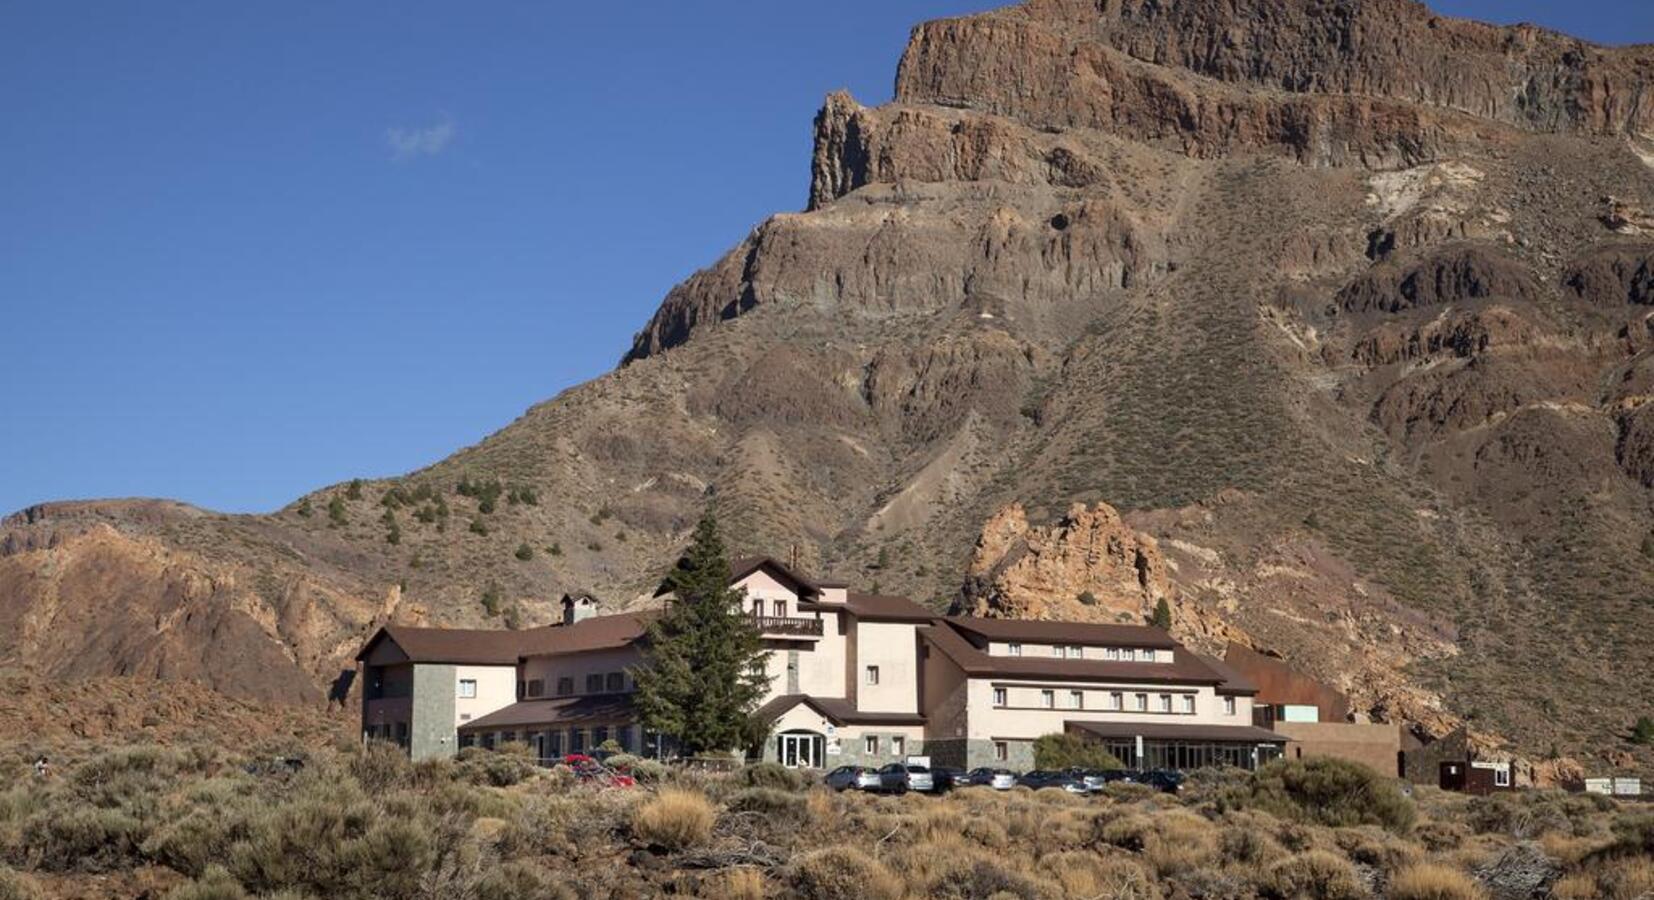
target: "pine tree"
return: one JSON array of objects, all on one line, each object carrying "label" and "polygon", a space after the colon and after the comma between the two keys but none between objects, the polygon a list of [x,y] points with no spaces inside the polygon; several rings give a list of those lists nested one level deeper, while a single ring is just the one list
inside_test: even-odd
[{"label": "pine tree", "polygon": [[1172,614],[1167,600],[1163,597],[1158,601],[1150,621],[1153,626],[1169,630],[1172,625]]},{"label": "pine tree", "polygon": [[1654,744],[1654,719],[1647,716],[1642,716],[1636,722],[1633,728],[1632,741],[1637,744],[1644,745]]},{"label": "pine tree", "polygon": [[758,632],[741,608],[741,593],[730,589],[731,571],[714,516],[709,511],[697,525],[690,547],[666,581],[674,599],[666,611],[649,626],[645,664],[632,670],[637,687],[633,698],[645,727],[676,738],[684,752],[689,755],[745,747],[755,733],[749,717],[766,691],[767,679],[762,668],[763,650]]}]

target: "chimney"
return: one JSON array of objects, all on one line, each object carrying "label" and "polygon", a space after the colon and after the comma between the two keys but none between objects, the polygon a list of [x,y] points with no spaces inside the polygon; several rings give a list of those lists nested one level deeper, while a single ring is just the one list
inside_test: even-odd
[{"label": "chimney", "polygon": [[565,594],[562,599],[563,611],[563,625],[572,625],[598,615],[599,602],[593,595],[586,593],[579,594]]}]

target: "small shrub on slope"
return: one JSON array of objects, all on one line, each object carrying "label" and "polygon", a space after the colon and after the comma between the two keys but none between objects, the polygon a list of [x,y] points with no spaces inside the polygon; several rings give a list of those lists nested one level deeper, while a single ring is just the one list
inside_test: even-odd
[{"label": "small shrub on slope", "polygon": [[717,814],[712,802],[698,792],[668,787],[652,799],[642,804],[633,812],[632,825],[634,834],[650,844],[673,850],[685,849],[704,842],[710,838]]}]

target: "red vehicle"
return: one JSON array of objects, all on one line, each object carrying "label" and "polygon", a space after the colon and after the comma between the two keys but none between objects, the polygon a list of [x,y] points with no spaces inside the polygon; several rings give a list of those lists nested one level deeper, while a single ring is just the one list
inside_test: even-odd
[{"label": "red vehicle", "polygon": [[579,779],[592,782],[606,787],[631,788],[636,786],[636,781],[633,776],[609,767],[593,757],[581,754],[571,754],[563,758],[562,763],[570,768]]}]

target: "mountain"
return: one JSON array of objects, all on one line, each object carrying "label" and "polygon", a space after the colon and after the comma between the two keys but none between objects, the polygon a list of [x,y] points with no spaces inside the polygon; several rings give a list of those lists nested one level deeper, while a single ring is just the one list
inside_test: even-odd
[{"label": "mountain", "polygon": [[[894,101],[873,109],[834,93],[817,115],[807,209],[775,216],[667,295],[614,371],[541,404],[481,443],[404,478],[326,487],[269,516],[226,516],[159,500],[47,504],[10,516],[0,534],[0,660],[43,675],[178,677],[251,700],[316,701],[333,690],[358,641],[385,619],[457,624],[546,621],[562,591],[587,588],[621,606],[643,595],[711,501],[739,549],[794,555],[804,568],[991,614],[1131,616],[1162,595],[1176,600],[1176,627],[1212,645],[1235,639],[1289,660],[1345,688],[1363,711],[1437,731],[1461,720],[1530,752],[1614,749],[1654,688],[1654,405],[1654,216],[1654,47],[1605,48],[1530,26],[1503,28],[1443,17],[1406,0],[1032,0],[1016,7],[916,27],[898,69]],[[1111,553],[1129,545],[1144,562],[1136,587]]]}]

